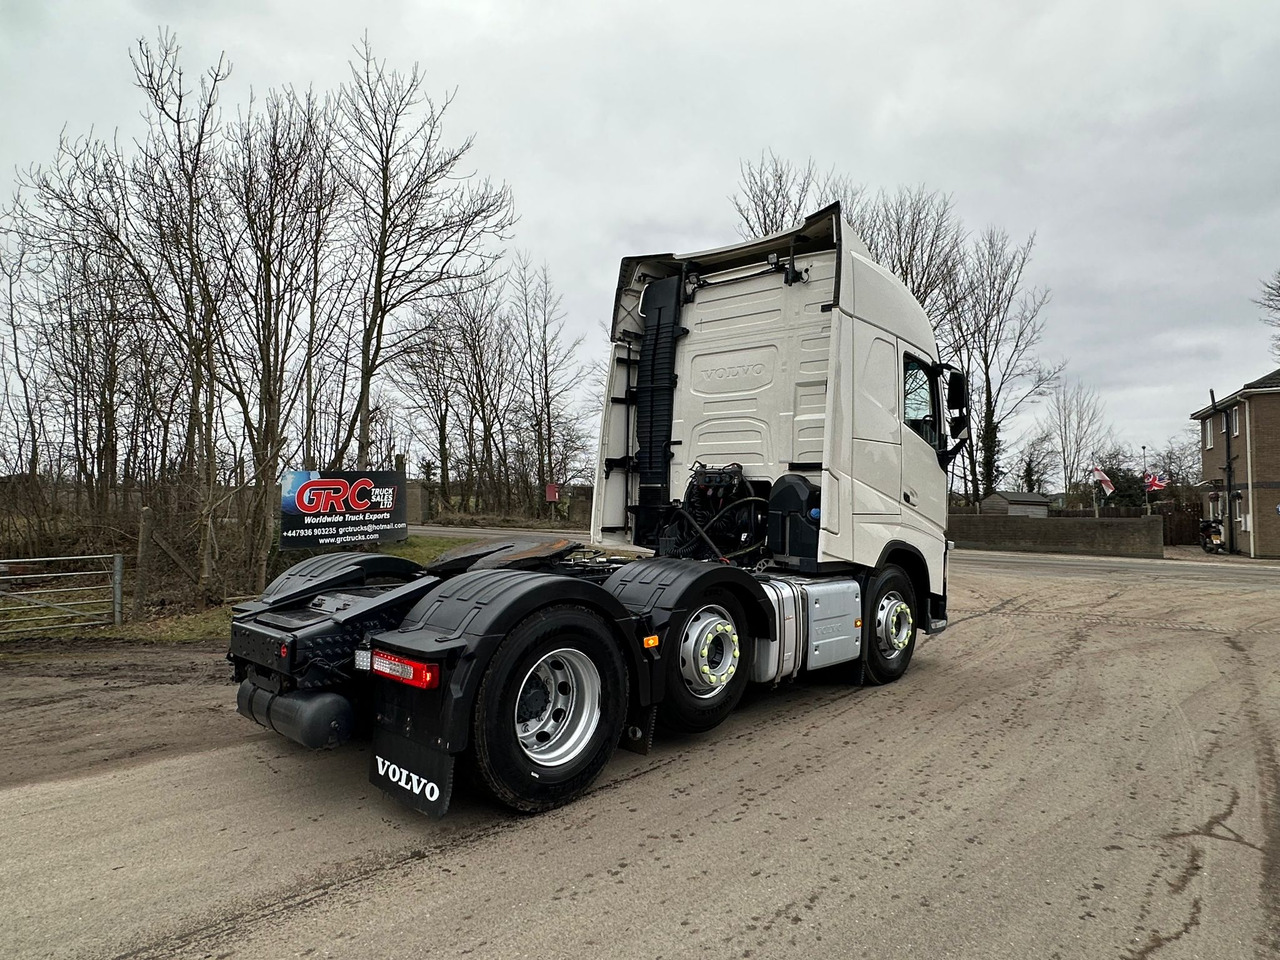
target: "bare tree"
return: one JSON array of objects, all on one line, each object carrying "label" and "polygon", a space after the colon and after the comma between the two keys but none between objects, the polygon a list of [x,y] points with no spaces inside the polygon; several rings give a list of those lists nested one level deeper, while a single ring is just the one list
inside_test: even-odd
[{"label": "bare tree", "polygon": [[953,359],[959,352],[956,312],[964,294],[965,232],[950,195],[921,186],[901,187],[892,192],[880,191],[872,201],[845,208],[851,210],[853,226],[859,229],[873,257],[901,280],[925,310],[935,326],[943,361]]},{"label": "bare tree", "polygon": [[351,65],[351,79],[339,92],[340,167],[350,199],[350,226],[354,234],[352,256],[361,272],[358,400],[337,454],[341,458],[355,435],[358,467],[368,462],[370,395],[375,375],[402,350],[409,338],[394,325],[398,312],[426,299],[444,283],[476,281],[495,257],[484,248],[485,241],[503,237],[514,221],[511,195],[507,186],[463,172],[459,167],[473,144],[470,136],[454,147],[443,142],[443,119],[453,97],[435,103],[424,91],[425,78],[416,66],[406,76],[376,60],[367,38],[357,48],[357,59]]},{"label": "bare tree", "polygon": [[1066,363],[1045,364],[1036,355],[1045,322],[1040,312],[1048,300],[1048,290],[1024,287],[1023,279],[1034,243],[1034,235],[1017,247],[1003,230],[988,228],[976,238],[966,258],[964,277],[954,325],[956,357],[969,373],[976,417],[975,443],[969,446],[970,472],[979,486],[971,494],[980,499],[993,492],[1002,474],[1003,429],[1020,410],[1052,389]]},{"label": "bare tree", "polygon": [[829,174],[825,177],[819,174],[812,157],[802,165],[797,165],[770,150],[762,153],[758,161],[740,161],[739,191],[729,197],[739,218],[738,232],[746,239],[762,237],[793,227],[807,214],[827,203]]},{"label": "bare tree", "polygon": [[0,366],[4,421],[0,436],[3,440],[3,463],[8,480],[11,513],[6,518],[7,534],[36,550],[44,546],[48,504],[40,481],[41,451],[47,432],[46,413],[47,405],[39,375],[38,359],[42,352],[42,333],[30,310],[30,252],[18,237],[0,247]]},{"label": "bare tree", "polygon": [[480,284],[458,289],[450,299],[451,323],[455,343],[454,368],[455,400],[466,453],[466,479],[462,507],[480,512],[510,508],[512,453],[507,430],[527,430],[528,419],[520,416],[519,345],[504,304],[504,279],[499,275],[490,275]]},{"label": "bare tree", "polygon": [[36,365],[36,361],[40,353],[39,330],[32,325],[27,311],[23,309],[29,252],[19,241],[10,249],[0,248],[0,308],[3,312],[3,340],[0,344],[0,355],[6,375],[3,385],[5,408],[9,415],[10,439],[17,453],[12,464],[32,478],[38,476],[40,462],[39,451],[43,422]]},{"label": "bare tree", "polygon": [[318,107],[312,102],[309,112],[317,129],[308,152],[306,213],[309,223],[306,250],[307,281],[303,292],[306,320],[304,359],[302,374],[302,408],[297,426],[301,439],[301,454],[303,469],[316,470],[321,461],[329,462],[329,448],[336,448],[338,429],[328,445],[321,437],[321,396],[333,396],[339,406],[333,418],[341,423],[349,391],[347,363],[351,339],[346,330],[353,313],[358,275],[349,257],[350,243],[344,232],[345,188],[336,160],[336,102],[328,96]]},{"label": "bare tree", "polygon": [[1021,441],[1015,454],[1014,468],[1011,472],[1013,479],[1013,489],[1027,492],[1044,494],[1055,470],[1056,453],[1051,432],[1042,424],[1037,424]]},{"label": "bare tree", "polygon": [[[1255,302],[1264,310],[1264,322],[1280,330],[1280,269],[1277,270],[1273,277],[1263,283],[1261,294]],[[1280,362],[1280,331],[1273,336],[1273,356]]]},{"label": "bare tree", "polygon": [[872,257],[900,278],[925,309],[939,331],[944,350],[950,346],[949,328],[961,291],[959,281],[964,258],[965,231],[950,196],[922,185],[869,194],[864,187],[832,170],[820,174],[812,157],[800,166],[768,150],[756,161],[741,161],[738,191],[729,198],[739,218],[738,232],[746,238],[761,237],[799,224],[806,214],[839,200],[842,212],[867,245]]},{"label": "bare tree", "polygon": [[576,457],[581,438],[567,429],[577,418],[573,408],[574,390],[585,373],[575,358],[583,338],[569,339],[566,334],[560,296],[555,292],[547,264],[535,269],[528,254],[517,254],[511,276],[509,301],[519,345],[528,414],[534,437],[535,471],[533,497],[537,500],[548,483],[565,481],[564,470]]},{"label": "bare tree", "polygon": [[1163,445],[1149,451],[1151,469],[1165,477],[1168,485],[1160,495],[1161,499],[1171,499],[1180,507],[1200,506],[1200,495],[1195,486],[1200,482],[1202,473],[1201,428],[1200,423],[1189,423],[1178,433],[1168,438]]},{"label": "bare tree", "polygon": [[1164,475],[1172,485],[1193,485],[1201,480],[1202,460],[1201,448],[1202,438],[1200,423],[1189,423],[1178,433],[1168,438],[1163,446],[1153,449],[1151,464],[1152,469]]},{"label": "bare tree", "polygon": [[217,335],[221,360],[214,372],[240,414],[242,435],[251,461],[250,479],[254,488],[243,530],[256,590],[265,588],[268,559],[273,545],[276,508],[272,496],[287,442],[287,427],[302,392],[295,388],[300,372],[314,370],[317,355],[333,331],[316,325],[312,292],[317,254],[315,236],[325,231],[324,217],[332,215],[326,145],[331,132],[330,111],[310,93],[300,96],[290,91],[269,94],[260,113],[251,105],[246,116],[230,127],[219,179],[223,187],[222,203],[214,225],[226,271],[226,294],[221,305]]},{"label": "bare tree", "polygon": [[129,241],[123,238],[115,256],[130,263],[150,296],[153,308],[182,346],[188,359],[193,401],[187,428],[187,458],[197,483],[200,508],[197,521],[198,605],[214,594],[216,542],[213,521],[218,495],[217,441],[220,430],[217,384],[217,314],[224,287],[211,221],[221,129],[218,101],[231,67],[220,59],[193,88],[187,84],[179,59],[179,46],[172,34],[162,33],[155,47],[140,40],[133,59],[136,82],[147,98],[149,127],[130,166],[129,214],[142,226]]},{"label": "bare tree", "polygon": [[117,146],[93,139],[63,140],[52,166],[34,169],[19,182],[33,202],[19,201],[12,215],[18,230],[46,256],[67,263],[87,254],[108,259],[145,308],[146,320],[162,328],[176,347],[166,355],[181,366],[187,389],[174,394],[185,419],[181,453],[175,462],[191,489],[187,500],[199,503],[199,515],[183,539],[196,541],[202,599],[211,593],[214,570],[212,517],[218,480],[216,463],[220,413],[216,384],[216,319],[222,284],[210,241],[209,217],[219,136],[218,97],[229,70],[221,60],[193,86],[187,82],[178,61],[178,46],[172,35],[163,32],[155,46],[141,40],[132,57],[136,83],[147,100],[147,131],[130,158]]},{"label": "bare tree", "polygon": [[1088,491],[1089,481],[1085,475],[1097,452],[1111,445],[1111,431],[1107,421],[1105,406],[1096,390],[1076,378],[1056,382],[1048,396],[1041,426],[1052,439],[1062,484],[1069,501],[1074,496],[1080,503],[1085,499],[1080,491]]},{"label": "bare tree", "polygon": [[117,493],[124,418],[128,409],[127,381],[136,343],[133,330],[133,302],[127,281],[115,271],[115,262],[81,251],[52,260],[44,268],[43,294],[37,308],[42,331],[41,374],[47,393],[60,409],[60,420],[70,427],[69,453],[75,484],[73,496],[78,508],[82,494],[89,513],[98,517],[107,516]]},{"label": "bare tree", "polygon": [[390,368],[391,377],[413,411],[430,425],[431,431],[426,441],[433,460],[425,461],[435,473],[442,505],[451,504],[451,480],[454,457],[450,454],[458,385],[458,355],[455,325],[456,313],[448,308],[448,299],[444,298],[430,305],[418,305],[415,309],[418,315],[414,324],[420,333],[414,344],[403,352],[398,362]]}]

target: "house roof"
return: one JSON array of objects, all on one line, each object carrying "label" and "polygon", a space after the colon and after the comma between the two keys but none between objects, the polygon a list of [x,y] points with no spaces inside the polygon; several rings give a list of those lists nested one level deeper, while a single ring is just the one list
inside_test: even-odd
[{"label": "house roof", "polygon": [[990,497],[999,497],[1011,504],[1023,504],[1046,505],[1050,502],[1048,498],[1038,493],[1014,491],[994,491]]},{"label": "house roof", "polygon": [[[1277,369],[1255,380],[1249,382],[1234,393],[1217,401],[1216,411],[1223,411],[1233,406],[1240,400],[1253,393],[1260,392],[1275,392],[1280,391],[1280,368]],[[1203,420],[1215,413],[1215,407],[1210,405],[1193,412],[1189,417],[1193,420]]]},{"label": "house roof", "polygon": [[1276,370],[1256,380],[1245,384],[1243,390],[1275,388],[1280,388],[1280,367]]}]

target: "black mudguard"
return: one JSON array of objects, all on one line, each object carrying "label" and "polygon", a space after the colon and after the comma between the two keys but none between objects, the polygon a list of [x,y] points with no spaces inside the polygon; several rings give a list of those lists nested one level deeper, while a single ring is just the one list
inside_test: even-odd
[{"label": "black mudguard", "polygon": [[[294,684],[302,690],[346,685],[352,653],[366,630],[384,629],[399,622],[404,613],[441,581],[410,560],[393,556],[350,552],[312,557],[295,565],[276,578],[258,599],[234,606],[228,656],[236,666],[237,679],[251,678],[260,686],[280,694]],[[391,581],[373,587],[370,581]]]},{"label": "black mudguard", "polygon": [[413,737],[395,732],[380,726],[374,732],[369,771],[369,781],[397,800],[432,817],[441,817],[447,812],[451,799],[455,761],[454,755],[431,747]]},{"label": "black mudguard", "polygon": [[521,621],[537,610],[556,604],[576,603],[600,613],[625,651],[631,677],[631,696],[648,703],[650,695],[649,669],[634,619],[613,596],[594,583],[557,575],[514,570],[473,570],[449,579],[418,601],[397,628],[368,634],[372,648],[443,664],[442,679],[437,689],[418,690],[383,677],[372,677],[376,718],[369,780],[392,796],[425,813],[439,817],[447,810],[451,793],[454,756],[469,747],[474,701],[486,668],[501,641]]},{"label": "black mudguard", "polygon": [[[659,636],[659,657],[665,652],[668,625],[687,611],[708,588],[721,587],[734,591],[742,601],[749,620],[748,627],[754,637],[774,635],[773,610],[757,580],[745,570],[722,563],[698,562],[676,558],[654,558],[636,561],[617,570],[603,585],[628,611]],[[664,671],[659,668],[652,671],[652,703],[658,703],[665,693]]]},{"label": "black mudguard", "polygon": [[[641,639],[636,635],[635,620],[620,603],[597,584],[560,575],[512,570],[476,570],[449,579],[414,605],[398,628],[369,635],[373,647],[445,664],[441,695],[434,707],[439,711],[432,721],[413,723],[420,736],[429,730],[430,747],[450,753],[459,753],[468,747],[472,708],[478,685],[498,644],[521,621],[537,610],[554,604],[575,603],[598,612],[612,628],[625,653],[632,679],[633,693],[643,705],[650,702],[649,681]],[[431,706],[424,697],[423,707]]]},{"label": "black mudguard", "polygon": [[270,583],[258,599],[233,606],[233,613],[237,618],[248,617],[273,609],[295,606],[319,594],[344,587],[362,586],[374,579],[397,579],[409,581],[423,574],[422,566],[408,559],[382,554],[344,552],[314,556],[292,566]]}]

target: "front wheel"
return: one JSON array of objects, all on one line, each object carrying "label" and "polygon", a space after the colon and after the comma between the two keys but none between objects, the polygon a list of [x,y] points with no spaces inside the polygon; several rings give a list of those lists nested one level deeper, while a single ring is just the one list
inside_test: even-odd
[{"label": "front wheel", "polygon": [[473,727],[475,761],[482,780],[499,801],[521,812],[539,812],[567,803],[584,792],[612,756],[625,720],[628,688],[626,667],[621,650],[601,617],[585,608],[565,605],[541,610],[520,623],[502,642],[487,669],[478,692]]},{"label": "front wheel", "polygon": [[865,675],[869,683],[877,685],[897,681],[906,671],[914,651],[917,633],[915,612],[917,608],[915,594],[910,580],[901,568],[887,565],[871,582],[868,594],[871,599],[864,618],[863,637]]}]

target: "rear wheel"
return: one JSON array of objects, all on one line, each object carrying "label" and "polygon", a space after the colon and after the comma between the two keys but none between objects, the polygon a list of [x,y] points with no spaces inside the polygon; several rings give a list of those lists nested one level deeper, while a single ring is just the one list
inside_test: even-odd
[{"label": "rear wheel", "polygon": [[663,656],[666,661],[666,691],[658,710],[658,723],[665,731],[683,734],[705,732],[719,725],[740,701],[749,680],[753,645],[745,632],[746,620],[742,606],[732,593],[721,590],[708,590],[700,596],[687,613],[671,624],[664,645]]},{"label": "rear wheel", "polygon": [[537,612],[513,629],[499,646],[480,685],[473,724],[475,763],[480,777],[497,799],[516,810],[535,813],[569,802],[586,789],[613,755],[626,715],[627,675],[622,653],[604,621],[593,612],[578,606],[560,606]]},{"label": "rear wheel", "polygon": [[910,580],[901,568],[891,565],[885,567],[872,581],[868,593],[871,600],[864,617],[863,638],[863,658],[867,682],[874,684],[885,684],[899,679],[906,671],[914,651],[917,633],[915,612],[917,608],[915,594]]}]

